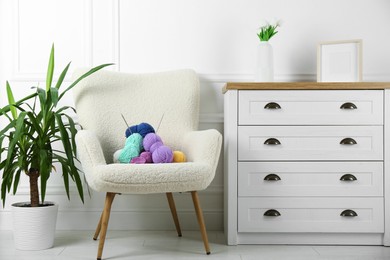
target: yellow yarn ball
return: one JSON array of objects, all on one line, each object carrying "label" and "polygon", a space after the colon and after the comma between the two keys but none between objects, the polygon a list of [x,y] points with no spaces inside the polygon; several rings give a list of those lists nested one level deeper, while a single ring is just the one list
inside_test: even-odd
[{"label": "yellow yarn ball", "polygon": [[173,154],[173,162],[186,162],[186,158],[185,154],[181,151],[174,151]]}]

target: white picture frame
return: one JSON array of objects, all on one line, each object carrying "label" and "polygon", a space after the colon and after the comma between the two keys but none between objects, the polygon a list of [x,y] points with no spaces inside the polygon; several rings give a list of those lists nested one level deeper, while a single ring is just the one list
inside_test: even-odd
[{"label": "white picture frame", "polygon": [[358,82],[362,81],[362,42],[361,38],[356,40],[351,40],[327,42],[319,43],[317,49],[317,82]]}]

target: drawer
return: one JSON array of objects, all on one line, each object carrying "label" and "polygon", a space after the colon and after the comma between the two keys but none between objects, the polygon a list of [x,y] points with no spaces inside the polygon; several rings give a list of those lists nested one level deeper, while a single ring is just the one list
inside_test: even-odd
[{"label": "drawer", "polygon": [[379,125],[383,124],[383,90],[302,90],[286,91],[282,90],[270,91],[261,91],[239,90],[239,125],[343,125]]},{"label": "drawer", "polygon": [[240,162],[238,165],[238,196],[274,196],[278,197],[285,196],[376,196],[383,196],[383,162]]},{"label": "drawer", "polygon": [[238,129],[238,159],[241,161],[249,161],[254,160],[263,161],[294,160],[383,160],[383,126],[276,126],[240,126]]},{"label": "drawer", "polygon": [[[348,198],[344,197],[328,198],[251,198],[238,198],[238,232],[328,232],[341,233],[345,232],[362,233],[384,233],[384,219],[383,198]],[[353,212],[345,210],[353,210],[358,216],[341,216],[342,213],[348,215]],[[273,215],[271,210],[275,210],[281,215],[277,216],[264,216],[266,215]]]}]

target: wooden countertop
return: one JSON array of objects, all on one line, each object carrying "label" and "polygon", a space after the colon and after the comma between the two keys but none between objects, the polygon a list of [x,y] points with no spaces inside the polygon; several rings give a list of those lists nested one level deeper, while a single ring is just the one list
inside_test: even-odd
[{"label": "wooden countertop", "polygon": [[386,89],[390,89],[390,82],[229,82],[224,85],[222,92],[223,94],[230,90],[352,90],[356,89],[373,90],[377,89],[381,90]]}]

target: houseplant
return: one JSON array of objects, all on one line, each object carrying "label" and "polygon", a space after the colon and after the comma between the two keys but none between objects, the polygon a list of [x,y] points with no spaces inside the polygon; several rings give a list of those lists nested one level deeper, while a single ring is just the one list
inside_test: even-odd
[{"label": "houseplant", "polygon": [[274,25],[267,22],[267,23],[259,28],[261,30],[257,34],[260,41],[257,47],[257,63],[255,75],[255,80],[259,82],[266,82],[273,81],[274,76],[273,69],[273,49],[269,41],[278,31],[276,29],[281,25],[280,21],[276,21]]},{"label": "houseplant", "polygon": [[[68,113],[75,109],[69,106],[59,106],[59,103],[66,93],[74,87],[80,80],[111,64],[104,64],[93,68],[73,82],[61,92],[64,80],[69,68],[70,62],[65,68],[60,75],[56,84],[53,84],[54,62],[54,44],[51,50],[46,78],[46,88],[34,87],[31,94],[17,101],[16,102],[8,80],[6,85],[8,104],[0,109],[0,117],[8,122],[0,127],[0,171],[2,171],[1,196],[4,208],[7,193],[16,193],[21,175],[25,174],[29,177],[30,185],[30,202],[13,204],[14,231],[15,246],[19,249],[42,249],[51,247],[53,242],[58,205],[45,201],[47,182],[52,172],[60,165],[62,170],[63,183],[69,200],[69,180],[75,181],[80,199],[84,202],[83,186],[79,170],[76,165],[76,153],[75,136],[77,132],[76,124]],[[54,221],[46,219],[50,211],[54,214]],[[63,151],[55,147],[57,142],[63,145]],[[31,223],[35,220],[44,220],[44,223]],[[49,226],[52,230],[51,232],[43,230]],[[38,179],[40,179],[40,195],[39,197]],[[31,242],[26,236],[32,235]],[[26,215],[31,213],[37,216]],[[50,236],[44,239],[45,234]],[[33,227],[37,230],[29,230]],[[17,216],[18,212],[23,215]],[[21,230],[21,234],[16,233]]]}]

